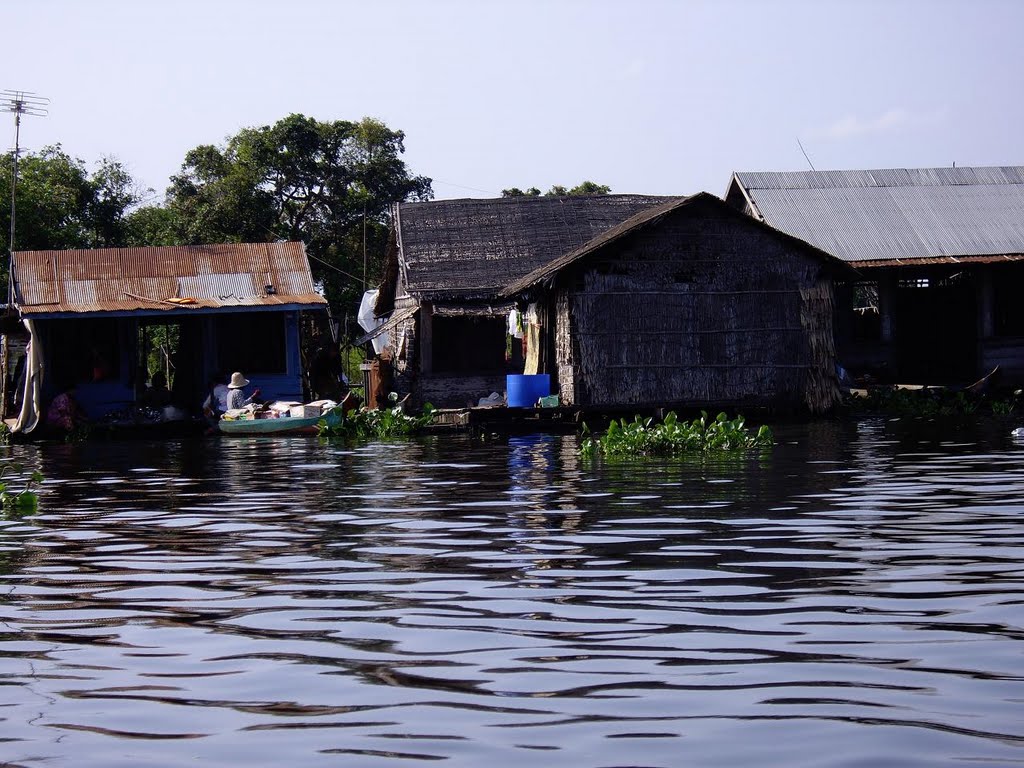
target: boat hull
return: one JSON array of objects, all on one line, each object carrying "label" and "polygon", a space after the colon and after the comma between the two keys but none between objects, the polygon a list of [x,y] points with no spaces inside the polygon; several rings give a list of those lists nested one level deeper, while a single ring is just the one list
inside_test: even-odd
[{"label": "boat hull", "polygon": [[317,434],[317,423],[323,418],[323,416],[303,418],[289,418],[222,420],[218,421],[218,429],[222,434],[231,435],[276,435],[299,434]]}]

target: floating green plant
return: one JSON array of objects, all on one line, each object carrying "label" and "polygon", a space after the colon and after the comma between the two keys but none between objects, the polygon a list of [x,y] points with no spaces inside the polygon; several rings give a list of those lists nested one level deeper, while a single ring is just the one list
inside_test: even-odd
[{"label": "floating green plant", "polygon": [[1005,416],[1014,413],[1021,396],[1020,390],[1001,398],[994,398],[985,393],[975,393],[967,390],[953,391],[942,388],[924,388],[914,389],[877,387],[864,394],[853,394],[847,402],[853,411],[877,413],[907,417],[937,417],[968,416],[989,412],[997,416]]},{"label": "floating green plant", "polygon": [[417,433],[432,422],[434,407],[428,403],[424,407],[421,415],[410,415],[405,413],[396,396],[392,395],[391,400],[393,404],[391,407],[373,410],[354,411],[344,415],[341,419],[321,420],[317,426],[319,435],[323,437],[342,437],[366,439],[408,436]]},{"label": "floating green plant", "polygon": [[651,418],[644,419],[637,415],[632,423],[624,419],[612,421],[603,436],[592,435],[585,424],[581,450],[584,455],[626,456],[633,455],[659,455],[695,452],[734,451],[771,446],[773,442],[772,430],[764,424],[754,433],[747,426],[742,415],[732,420],[723,412],[712,420],[705,411],[700,418],[689,421],[680,421],[674,412],[669,412],[659,424]]},{"label": "floating green plant", "polygon": [[19,490],[13,489],[8,479],[9,475],[23,472],[21,465],[13,463],[5,463],[0,468],[0,507],[5,512],[26,513],[34,511],[37,507],[38,496],[34,489],[44,479],[41,473],[34,470],[24,482],[24,486]]}]

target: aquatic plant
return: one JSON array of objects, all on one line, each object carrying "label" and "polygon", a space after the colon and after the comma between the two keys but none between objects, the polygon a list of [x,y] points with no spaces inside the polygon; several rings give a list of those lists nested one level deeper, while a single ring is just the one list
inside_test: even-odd
[{"label": "aquatic plant", "polygon": [[626,456],[631,455],[674,454],[693,452],[734,451],[771,446],[774,440],[771,429],[763,424],[756,433],[748,429],[742,416],[730,420],[724,412],[712,419],[703,410],[701,417],[690,421],[680,421],[674,412],[669,412],[659,424],[651,418],[644,419],[637,415],[632,423],[624,419],[612,421],[603,436],[592,435],[585,424],[581,450],[584,455]]},{"label": "aquatic plant", "polygon": [[1014,400],[1011,399],[1007,400],[994,400],[991,404],[991,408],[994,415],[1001,416],[1011,415],[1014,412],[1016,404]]},{"label": "aquatic plant", "polygon": [[37,508],[38,496],[34,489],[44,478],[40,472],[34,471],[30,474],[23,487],[19,490],[11,489],[10,484],[6,479],[9,474],[21,473],[23,469],[21,465],[14,463],[5,463],[0,468],[0,507],[6,512],[14,511],[24,513],[33,511]]},{"label": "aquatic plant", "polygon": [[993,399],[984,393],[975,393],[967,390],[953,391],[941,388],[902,389],[893,387],[872,389],[864,395],[852,394],[847,405],[854,411],[889,414],[896,416],[925,418],[967,416],[988,411],[1000,417],[1014,412],[1020,389],[1007,399]]},{"label": "aquatic plant", "polygon": [[432,422],[434,407],[430,404],[425,404],[421,415],[410,415],[405,413],[402,405],[397,403],[397,396],[392,393],[390,407],[372,410],[353,411],[338,419],[331,420],[323,419],[317,424],[318,434],[323,437],[342,437],[364,439],[398,437],[411,435],[420,431]]}]

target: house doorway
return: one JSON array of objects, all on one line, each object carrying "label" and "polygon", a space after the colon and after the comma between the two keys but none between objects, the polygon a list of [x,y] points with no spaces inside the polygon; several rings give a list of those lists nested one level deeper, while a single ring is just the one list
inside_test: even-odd
[{"label": "house doorway", "polygon": [[897,350],[899,380],[906,383],[941,384],[956,384],[972,381],[977,375],[977,307],[974,273],[963,269],[956,271],[918,273],[897,279],[894,333]]}]

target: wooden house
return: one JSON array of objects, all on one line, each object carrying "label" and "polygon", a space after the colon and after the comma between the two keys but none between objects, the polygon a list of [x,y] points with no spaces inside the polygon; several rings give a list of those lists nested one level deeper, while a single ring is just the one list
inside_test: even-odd
[{"label": "wooden house", "polygon": [[378,295],[376,313],[388,321],[360,341],[387,332],[390,344],[382,356],[393,372],[393,387],[400,392],[411,392],[417,402],[429,402],[439,407],[461,407],[505,389],[506,374],[524,371],[521,345],[508,343],[506,334],[508,314],[516,305],[512,299],[501,296],[502,288],[555,258],[573,250],[643,210],[672,198],[631,195],[604,196],[468,199],[396,204],[393,210],[394,228],[385,260],[385,276]]},{"label": "wooden house", "polygon": [[836,343],[840,362],[854,374],[867,373],[880,380],[937,384],[969,382],[999,367],[1002,384],[1024,385],[1024,217],[1024,167],[957,167],[953,168],[734,173],[725,200],[738,210],[833,254],[858,269],[859,279],[843,281],[837,288]]},{"label": "wooden house", "polygon": [[825,412],[839,402],[832,331],[833,275],[845,269],[837,260],[804,242],[743,216],[709,193],[702,193],[645,209],[619,225],[507,286],[503,295],[537,302],[550,329],[549,370],[557,381],[561,402],[581,406],[768,406],[793,411]]},{"label": "wooden house", "polygon": [[303,390],[299,340],[299,312],[326,309],[326,302],[315,290],[302,243],[260,243],[192,246],[17,252],[13,256],[14,309],[30,336],[29,361],[19,381],[21,407],[17,430],[32,431],[47,401],[64,389],[75,385],[77,399],[92,419],[135,404],[145,387],[153,343],[163,346],[163,364],[172,370],[172,402],[186,410],[198,410],[212,375],[243,371],[267,399],[302,400]]},{"label": "wooden house", "polygon": [[510,309],[532,307],[527,315],[543,329],[534,339],[532,368],[549,375],[564,404],[583,406],[632,406],[765,404],[818,412],[831,408],[838,398],[832,338],[832,275],[845,266],[822,251],[740,214],[715,197],[704,193],[688,198],[625,196],[446,201],[400,205],[395,212],[395,228],[377,313],[391,316],[377,332],[389,332],[397,389],[414,392],[417,400],[444,406],[464,406],[493,391],[503,392],[506,373],[523,373],[525,363],[518,340],[509,344],[507,320]]}]

